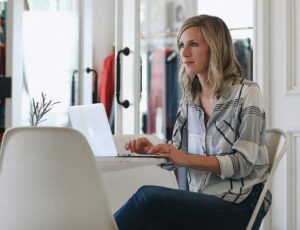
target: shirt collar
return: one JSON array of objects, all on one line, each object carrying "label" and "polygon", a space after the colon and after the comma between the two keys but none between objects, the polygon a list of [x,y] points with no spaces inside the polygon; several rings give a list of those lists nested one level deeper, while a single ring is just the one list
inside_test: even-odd
[{"label": "shirt collar", "polygon": [[229,86],[227,85],[223,85],[219,93],[218,92],[218,96],[225,98],[223,99],[228,99],[230,95],[230,93]]}]

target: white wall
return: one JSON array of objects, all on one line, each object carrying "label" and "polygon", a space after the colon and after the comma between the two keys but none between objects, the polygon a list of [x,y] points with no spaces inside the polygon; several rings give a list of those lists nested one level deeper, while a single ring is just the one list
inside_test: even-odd
[{"label": "white wall", "polygon": [[[275,121],[278,116],[276,113],[278,113],[282,116],[282,111],[278,111],[278,104],[284,97],[284,79],[288,76],[285,76],[284,69],[285,60],[284,39],[284,7],[283,0],[277,1],[270,1],[270,42],[269,40],[270,48],[270,102],[269,100],[270,108],[271,119],[270,125],[273,127],[278,127],[285,128],[287,122],[277,121]],[[287,186],[286,179],[286,158],[284,158],[275,176],[273,186],[273,199],[271,221],[272,219],[271,226],[274,229],[287,229],[287,195],[286,190]]]},{"label": "white wall", "polygon": [[290,149],[286,158],[284,158],[275,176],[273,184],[273,197],[271,229],[300,229],[300,224],[297,220],[299,216],[299,205],[298,201],[299,189],[297,189],[299,179],[297,167],[299,167],[299,159],[297,156],[300,141],[299,137],[300,129],[300,121],[299,123],[300,111],[299,103],[300,101],[300,77],[299,73],[300,43],[300,23],[299,19],[300,5],[298,0],[278,0],[274,1],[270,0],[269,5],[269,40],[264,44],[269,47],[269,67],[270,72],[269,85],[269,90],[270,100],[265,102],[268,103],[270,111],[270,126],[281,128],[288,131],[292,140],[290,144]]},{"label": "white wall", "polygon": [[99,75],[104,58],[108,55],[112,53],[112,48],[114,44],[115,34],[114,36],[115,18],[115,0],[94,0],[93,5],[94,3],[93,22],[93,68],[97,71]]}]

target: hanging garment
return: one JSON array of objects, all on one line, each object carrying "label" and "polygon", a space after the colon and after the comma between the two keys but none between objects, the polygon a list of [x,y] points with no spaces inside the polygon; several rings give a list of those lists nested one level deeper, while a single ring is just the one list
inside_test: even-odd
[{"label": "hanging garment", "polygon": [[110,116],[114,94],[114,86],[115,82],[114,78],[115,74],[114,68],[115,64],[115,55],[111,54],[104,59],[103,64],[102,70],[100,71],[99,82],[98,93],[100,102],[103,103],[108,117],[109,118]]},{"label": "hanging garment", "polygon": [[150,91],[149,110],[149,115],[148,132],[151,133],[156,133],[160,131],[156,129],[158,124],[156,124],[158,120],[162,120],[162,117],[166,114],[163,110],[164,107],[165,108],[164,102],[165,104],[164,92],[163,94],[165,87],[165,60],[166,52],[163,50],[155,50],[152,54],[151,76],[150,83],[150,88],[149,93]]},{"label": "hanging garment", "polygon": [[[176,115],[179,102],[180,98],[180,88],[178,80],[178,54],[174,51],[168,48],[161,50],[156,50],[151,54],[152,58],[152,62],[149,66],[151,70],[150,88],[148,98],[150,98],[149,103],[149,108],[148,133],[158,133],[161,131],[156,128],[162,129],[163,134],[165,139],[171,139],[173,127],[176,119]],[[161,120],[161,125],[156,123]],[[162,125],[165,127],[158,127]],[[157,117],[161,115],[161,118]]]},{"label": "hanging garment", "polygon": [[234,41],[234,45],[236,53],[236,57],[237,57],[239,63],[240,63],[243,76],[243,78],[253,81],[253,52],[251,40],[250,38],[245,38],[243,39],[237,39]]},{"label": "hanging garment", "polygon": [[181,96],[181,90],[178,78],[179,64],[179,55],[177,52],[173,51],[166,57],[166,92],[165,90],[166,98],[166,140],[168,140],[172,139],[173,128],[176,120],[176,116]]}]

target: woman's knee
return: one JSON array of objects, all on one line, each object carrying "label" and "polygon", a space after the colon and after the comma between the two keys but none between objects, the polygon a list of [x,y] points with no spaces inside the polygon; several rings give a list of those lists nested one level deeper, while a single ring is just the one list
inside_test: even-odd
[{"label": "woman's knee", "polygon": [[155,200],[159,199],[159,197],[161,193],[162,187],[145,185],[145,186],[140,187],[134,195],[134,199],[139,203],[147,204],[155,202]]}]

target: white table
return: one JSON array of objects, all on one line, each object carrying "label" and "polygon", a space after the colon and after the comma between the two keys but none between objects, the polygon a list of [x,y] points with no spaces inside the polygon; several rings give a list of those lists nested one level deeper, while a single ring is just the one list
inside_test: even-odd
[{"label": "white table", "polygon": [[168,161],[164,158],[148,157],[150,158],[144,157],[96,157],[97,164],[103,173],[114,171],[122,170],[126,169],[130,169],[139,167],[143,167],[153,165],[159,165]]}]

